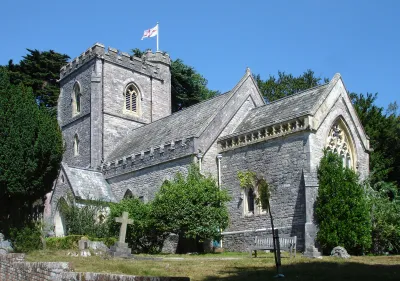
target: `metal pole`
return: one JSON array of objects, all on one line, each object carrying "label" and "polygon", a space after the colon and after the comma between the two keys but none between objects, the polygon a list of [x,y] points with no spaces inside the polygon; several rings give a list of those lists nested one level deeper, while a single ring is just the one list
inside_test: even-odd
[{"label": "metal pole", "polygon": [[157,21],[157,53],[159,50],[159,24]]}]

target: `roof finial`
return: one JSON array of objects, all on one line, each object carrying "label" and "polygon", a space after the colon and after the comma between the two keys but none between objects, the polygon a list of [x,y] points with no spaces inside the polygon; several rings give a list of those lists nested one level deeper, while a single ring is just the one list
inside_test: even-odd
[{"label": "roof finial", "polygon": [[249,67],[248,67],[246,67],[246,73],[249,73],[250,75],[251,71]]}]

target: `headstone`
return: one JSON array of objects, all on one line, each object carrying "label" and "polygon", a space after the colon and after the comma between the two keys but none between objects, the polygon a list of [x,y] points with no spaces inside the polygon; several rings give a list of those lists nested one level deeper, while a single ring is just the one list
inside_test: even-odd
[{"label": "headstone", "polygon": [[9,253],[12,252],[13,252],[13,250],[11,242],[7,240],[4,240],[4,236],[1,232],[0,234],[0,255],[4,255]]},{"label": "headstone", "polygon": [[338,246],[334,248],[333,249],[331,252],[331,256],[347,259],[351,257],[347,252],[345,248]]},{"label": "headstone", "polygon": [[79,250],[85,250],[89,248],[89,242],[91,242],[87,239],[89,238],[83,237],[78,241],[78,244]]},{"label": "headstone", "polygon": [[313,258],[317,258],[321,259],[322,257],[321,251],[320,253],[319,250],[314,246],[309,246],[306,250],[303,255],[304,257]]},{"label": "headstone", "polygon": [[114,221],[121,223],[119,238],[119,241],[114,244],[109,250],[109,254],[114,257],[132,257],[131,250],[125,242],[127,226],[129,224],[133,224],[133,220],[129,219],[128,214],[127,212],[123,212],[122,216],[114,219],[116,220]]}]

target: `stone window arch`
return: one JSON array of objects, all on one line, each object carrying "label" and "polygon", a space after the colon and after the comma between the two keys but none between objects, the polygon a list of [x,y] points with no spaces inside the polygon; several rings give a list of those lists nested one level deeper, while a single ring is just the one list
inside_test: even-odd
[{"label": "stone window arch", "polygon": [[81,96],[82,96],[81,92],[81,88],[79,83],[77,82],[75,82],[73,89],[72,106],[72,110],[73,116],[80,114],[81,110]]},{"label": "stone window arch", "polygon": [[131,83],[126,86],[124,93],[124,112],[130,114],[134,114],[139,115],[140,113],[140,105],[141,101],[140,96],[140,92],[138,88],[134,83]]},{"label": "stone window arch", "polygon": [[338,118],[334,123],[329,132],[326,142],[326,149],[333,152],[338,154],[342,160],[343,164],[343,167],[354,169],[356,168],[356,155],[353,140],[349,131],[345,123],[342,118]]},{"label": "stone window arch", "polygon": [[80,147],[78,146],[80,146],[80,142],[79,138],[77,134],[75,134],[74,139],[73,145],[74,151],[74,156],[78,156],[79,155],[79,151]]},{"label": "stone window arch", "polygon": [[128,189],[127,191],[126,189],[126,191],[123,198],[125,199],[129,199],[134,197],[132,191]]}]

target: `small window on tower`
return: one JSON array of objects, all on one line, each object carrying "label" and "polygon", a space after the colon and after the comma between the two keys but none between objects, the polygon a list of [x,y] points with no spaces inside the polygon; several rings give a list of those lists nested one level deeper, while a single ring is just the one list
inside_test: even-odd
[{"label": "small window on tower", "polygon": [[134,113],[138,114],[139,108],[140,99],[139,98],[140,96],[138,88],[133,84],[129,84],[126,88],[125,93],[125,102],[124,111],[127,113]]},{"label": "small window on tower", "polygon": [[78,156],[79,154],[79,139],[77,135],[75,135],[74,138],[74,156]]},{"label": "small window on tower", "polygon": [[73,99],[72,97],[73,103],[73,115],[78,115],[81,111],[81,91],[80,86],[78,82],[76,82],[73,89]]}]

